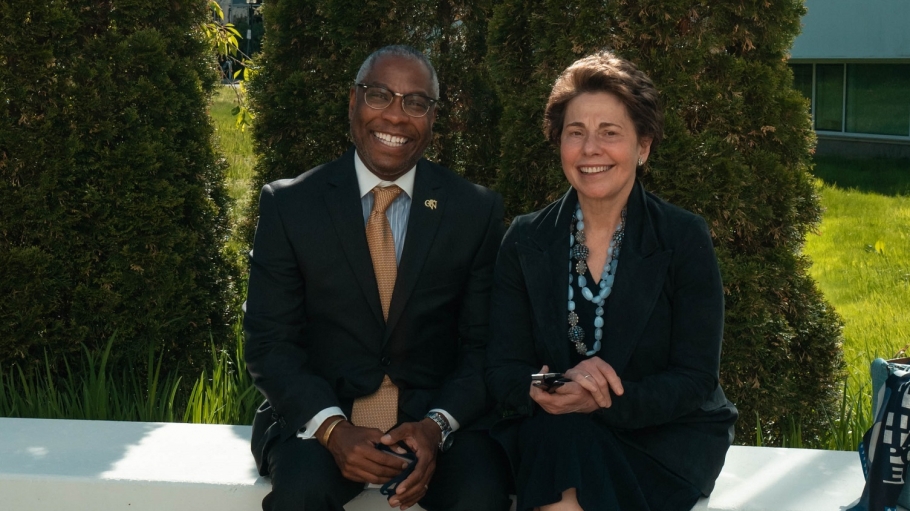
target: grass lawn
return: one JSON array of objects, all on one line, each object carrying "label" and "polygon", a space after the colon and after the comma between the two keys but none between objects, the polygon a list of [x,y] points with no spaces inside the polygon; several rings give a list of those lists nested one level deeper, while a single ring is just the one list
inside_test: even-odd
[{"label": "grass lawn", "polygon": [[869,365],[875,357],[890,358],[905,350],[910,353],[910,223],[910,160],[858,160],[819,157],[816,161],[815,174],[818,178],[819,191],[825,211],[818,233],[807,235],[805,253],[814,261],[810,272],[824,294],[844,320],[844,354],[849,374],[847,397],[848,405],[856,407],[851,427],[854,439],[869,427],[871,392]]},{"label": "grass lawn", "polygon": [[234,127],[235,120],[230,111],[236,106],[236,95],[231,87],[221,87],[215,94],[209,111],[215,126],[219,150],[226,160],[229,166],[226,177],[226,184],[228,193],[234,201],[230,214],[232,229],[232,237],[227,249],[236,257],[241,258],[241,264],[245,269],[245,259],[248,248],[245,241],[241,239],[243,235],[243,224],[254,196],[251,184],[254,171],[255,158],[252,148],[252,138],[249,130],[241,131]]}]

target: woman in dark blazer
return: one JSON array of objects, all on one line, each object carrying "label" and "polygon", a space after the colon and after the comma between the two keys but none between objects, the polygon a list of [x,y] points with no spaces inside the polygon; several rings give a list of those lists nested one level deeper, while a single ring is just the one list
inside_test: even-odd
[{"label": "woman in dark blazer", "polygon": [[[492,433],[507,450],[515,472],[519,510],[690,510],[700,496],[710,494],[732,440],[737,411],[724,395],[718,380],[724,313],[722,282],[708,229],[702,218],[665,202],[644,190],[635,175],[661,140],[663,120],[653,82],[634,65],[606,51],[574,62],[555,82],[545,113],[545,133],[559,148],[563,170],[571,187],[562,199],[534,213],[516,218],[503,240],[495,272],[491,322],[493,333],[488,350],[487,383],[504,414]],[[561,372],[569,382],[548,391],[532,385],[531,373]]]}]

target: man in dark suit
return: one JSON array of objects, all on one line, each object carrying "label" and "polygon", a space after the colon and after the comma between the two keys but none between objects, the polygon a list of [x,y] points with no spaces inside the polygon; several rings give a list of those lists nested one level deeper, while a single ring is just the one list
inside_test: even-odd
[{"label": "man in dark suit", "polygon": [[[291,180],[279,180],[262,188],[260,218],[251,255],[248,299],[245,306],[246,360],[256,385],[266,398],[254,425],[253,449],[261,473],[272,476],[272,492],[263,500],[263,510],[339,510],[364,488],[364,483],[383,484],[400,474],[406,462],[377,448],[381,443],[401,453],[401,440],[417,455],[416,467],[389,499],[390,506],[406,509],[419,503],[425,510],[508,510],[508,463],[483,428],[491,423],[491,408],[483,378],[492,270],[503,231],[501,197],[421,157],[431,140],[438,86],[435,70],[424,55],[409,47],[393,46],[378,50],[365,61],[350,92],[349,113],[354,149]],[[391,412],[391,423],[374,418],[376,410]],[[376,405],[386,398],[392,405]]]}]

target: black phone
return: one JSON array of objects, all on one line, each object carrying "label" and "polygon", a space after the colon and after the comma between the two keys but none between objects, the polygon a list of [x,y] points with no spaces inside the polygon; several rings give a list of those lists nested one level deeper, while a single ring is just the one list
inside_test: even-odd
[{"label": "black phone", "polygon": [[531,375],[531,380],[533,385],[546,391],[551,393],[558,387],[573,380],[564,377],[563,373],[537,373]]},{"label": "black phone", "polygon": [[390,499],[396,492],[397,486],[407,478],[413,471],[417,462],[417,458],[415,454],[404,441],[399,441],[396,445],[401,448],[406,452],[402,453],[396,452],[391,446],[380,443],[376,444],[376,448],[382,451],[408,462],[407,466],[403,471],[386,483],[380,489],[380,493]]}]

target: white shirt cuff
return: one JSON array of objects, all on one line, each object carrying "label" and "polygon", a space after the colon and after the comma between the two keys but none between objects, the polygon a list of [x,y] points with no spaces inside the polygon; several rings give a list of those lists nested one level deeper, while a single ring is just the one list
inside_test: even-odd
[{"label": "white shirt cuff", "polygon": [[459,429],[460,425],[456,419],[446,411],[442,409],[435,408],[430,410],[430,412],[438,412],[445,416],[453,432]]},{"label": "white shirt cuff", "polygon": [[346,417],[339,407],[330,407],[318,412],[315,416],[305,423],[304,428],[298,431],[297,437],[301,439],[312,439],[319,428],[326,419],[333,416],[341,416]]}]

